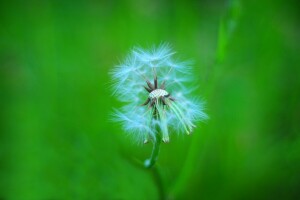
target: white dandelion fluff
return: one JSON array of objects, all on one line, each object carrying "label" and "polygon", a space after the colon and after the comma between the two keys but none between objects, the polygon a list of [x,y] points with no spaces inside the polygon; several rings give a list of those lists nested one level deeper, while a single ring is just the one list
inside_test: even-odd
[{"label": "white dandelion fluff", "polygon": [[206,119],[207,115],[203,112],[203,104],[200,100],[190,97],[191,89],[185,85],[192,80],[191,68],[188,62],[182,62],[178,61],[173,58],[175,54],[168,45],[164,44],[157,47],[147,50],[140,48],[133,48],[131,52],[127,57],[124,62],[112,70],[113,84],[114,95],[121,101],[127,103],[120,109],[115,111],[114,115],[114,119],[122,124],[125,131],[132,134],[136,138],[144,142],[161,140],[164,142],[169,142],[169,137],[170,133],[183,133],[190,134],[196,126],[195,125],[196,122]]}]

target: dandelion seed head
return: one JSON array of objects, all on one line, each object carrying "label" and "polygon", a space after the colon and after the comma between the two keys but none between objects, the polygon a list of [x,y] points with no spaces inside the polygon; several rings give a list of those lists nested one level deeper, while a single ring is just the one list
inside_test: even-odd
[{"label": "dandelion seed head", "polygon": [[174,53],[168,44],[164,44],[157,47],[153,47],[148,50],[139,47],[133,48],[131,52],[120,65],[116,66],[111,72],[113,82],[112,86],[114,95],[121,101],[126,103],[123,107],[115,111],[113,115],[114,121],[122,123],[123,129],[139,141],[146,142],[150,140],[156,140],[157,134],[161,134],[162,141],[169,142],[169,136],[171,132],[190,134],[196,126],[195,123],[208,118],[204,111],[203,102],[190,97],[192,89],[187,87],[186,83],[192,82],[191,63],[179,61],[174,58]]}]

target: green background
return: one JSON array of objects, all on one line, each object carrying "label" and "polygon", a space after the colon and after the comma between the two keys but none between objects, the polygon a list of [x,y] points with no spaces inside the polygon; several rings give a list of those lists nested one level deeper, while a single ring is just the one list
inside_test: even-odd
[{"label": "green background", "polygon": [[[299,101],[300,83],[300,50],[299,7],[296,1],[203,1],[114,0],[106,1],[2,1],[0,7],[0,105],[1,111],[0,156],[0,199],[32,200],[81,199],[300,199],[300,193],[300,105]],[[194,72],[199,88],[194,94],[206,100],[206,111],[211,118],[204,123],[199,123],[193,135],[172,135],[170,144],[162,144],[156,171],[142,169],[134,160],[142,161],[150,156],[152,145],[136,145],[123,132],[120,125],[110,121],[113,108],[121,105],[111,94],[111,78],[108,72],[123,59],[133,46],[138,45],[146,48],[164,42],[170,43],[180,58],[194,60]]]}]

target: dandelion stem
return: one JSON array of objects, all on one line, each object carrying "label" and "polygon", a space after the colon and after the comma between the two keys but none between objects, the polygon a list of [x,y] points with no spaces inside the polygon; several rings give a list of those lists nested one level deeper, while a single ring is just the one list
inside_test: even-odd
[{"label": "dandelion stem", "polygon": [[153,147],[151,157],[144,162],[144,166],[147,168],[150,168],[154,166],[158,158],[159,151],[161,142],[161,138],[160,134],[156,134],[156,138],[154,142],[153,143]]}]

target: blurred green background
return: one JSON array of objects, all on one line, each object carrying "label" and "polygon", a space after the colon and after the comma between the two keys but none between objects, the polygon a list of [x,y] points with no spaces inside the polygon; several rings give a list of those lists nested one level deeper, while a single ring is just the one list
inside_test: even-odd
[{"label": "blurred green background", "polygon": [[[0,199],[32,200],[83,199],[300,199],[300,105],[299,101],[300,83],[300,20],[298,1],[208,1],[135,0],[87,1],[30,1],[2,1],[0,7],[0,102],[1,112],[0,155]],[[120,125],[110,121],[111,108],[120,106],[111,93],[109,72],[126,54],[135,45],[146,47],[166,41],[172,45],[180,58],[194,60],[194,72],[200,88],[193,94],[205,98],[209,120],[205,123],[200,123],[192,136],[171,136],[171,142],[162,146],[156,171],[145,170],[134,164],[131,159],[145,160],[150,154],[152,145],[135,145],[123,132]]]}]

